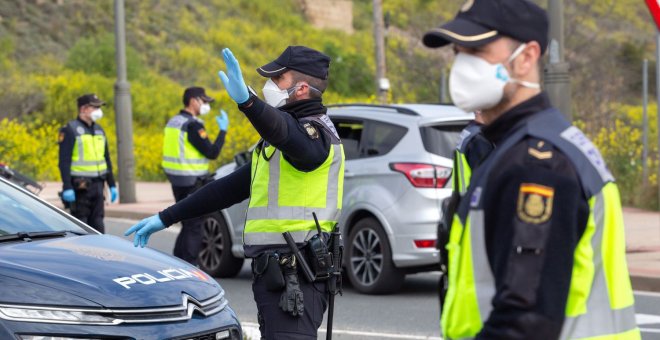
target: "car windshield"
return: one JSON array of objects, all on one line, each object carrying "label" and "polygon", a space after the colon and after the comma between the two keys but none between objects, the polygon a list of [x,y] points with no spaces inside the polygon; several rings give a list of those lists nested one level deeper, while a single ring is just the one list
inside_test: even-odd
[{"label": "car windshield", "polygon": [[69,231],[80,234],[86,234],[87,231],[58,211],[44,204],[27,193],[12,186],[0,180],[0,236],[21,233],[48,232],[53,231]]},{"label": "car windshield", "polygon": [[460,133],[466,124],[461,124],[459,125],[443,125],[425,126],[420,128],[424,146],[427,151],[443,157],[449,158],[453,158],[453,151],[460,138]]}]

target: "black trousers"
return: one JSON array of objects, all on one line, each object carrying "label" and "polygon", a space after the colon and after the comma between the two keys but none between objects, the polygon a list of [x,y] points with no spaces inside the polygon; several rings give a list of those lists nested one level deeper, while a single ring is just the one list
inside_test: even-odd
[{"label": "black trousers", "polygon": [[75,202],[71,207],[71,214],[83,222],[89,225],[98,231],[104,233],[104,179],[90,179],[83,189],[75,188],[76,199]]},{"label": "black trousers", "polygon": [[283,311],[279,306],[280,297],[283,292],[272,292],[267,290],[262,278],[254,278],[252,287],[255,301],[257,305],[259,326],[262,339],[271,340],[317,340],[317,330],[321,326],[328,301],[327,282],[309,283],[300,272],[299,275],[299,281],[303,296],[304,311],[303,315],[295,317]]},{"label": "black trousers", "polygon": [[[203,230],[202,232],[201,225],[204,217],[199,217],[182,221],[182,227],[181,231],[177,237],[173,251],[173,255],[186,261],[193,265],[197,265],[197,258],[202,246]],[[196,190],[196,186],[188,186],[184,187],[171,185],[176,203],[184,199]]]}]

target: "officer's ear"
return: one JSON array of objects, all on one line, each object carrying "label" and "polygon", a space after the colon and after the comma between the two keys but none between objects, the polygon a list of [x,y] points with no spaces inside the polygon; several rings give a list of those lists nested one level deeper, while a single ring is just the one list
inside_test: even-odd
[{"label": "officer's ear", "polygon": [[523,50],[520,54],[513,62],[512,68],[514,75],[512,76],[516,79],[538,82],[539,80],[539,60],[541,56],[541,49],[539,43],[535,41],[528,42]]},{"label": "officer's ear", "polygon": [[296,84],[297,88],[294,92],[296,98],[298,98],[305,99],[310,97],[309,94],[310,88],[308,83],[304,81],[301,81]]}]

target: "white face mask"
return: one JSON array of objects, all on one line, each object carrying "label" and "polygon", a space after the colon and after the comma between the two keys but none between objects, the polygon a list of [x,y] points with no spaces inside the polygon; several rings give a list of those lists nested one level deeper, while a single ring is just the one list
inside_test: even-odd
[{"label": "white face mask", "polygon": [[204,115],[208,114],[211,110],[210,104],[208,103],[203,103],[200,107],[200,115]]},{"label": "white face mask", "polygon": [[283,106],[286,102],[289,97],[289,92],[297,87],[295,86],[290,89],[286,89],[282,90],[270,79],[266,81],[266,82],[262,90],[266,103],[272,106],[277,108]]},{"label": "white face mask", "polygon": [[[503,97],[505,85],[509,82],[514,82],[526,87],[533,88],[540,88],[539,84],[516,80],[510,77],[508,72],[502,63],[492,64],[481,58],[468,54],[459,52],[456,56],[450,72],[449,87],[450,85],[450,94],[455,105],[466,112],[472,112],[476,110],[480,110],[489,109],[500,103]],[[522,44],[514,51],[505,64],[512,62],[525,48],[526,44]]]},{"label": "white face mask", "polygon": [[92,120],[94,122],[102,118],[103,117],[103,113],[101,109],[99,108],[98,108],[91,112],[90,116]]}]

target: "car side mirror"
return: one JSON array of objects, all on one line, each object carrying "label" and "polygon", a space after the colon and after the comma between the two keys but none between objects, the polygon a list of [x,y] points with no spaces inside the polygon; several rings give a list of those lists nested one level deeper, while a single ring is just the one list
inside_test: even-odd
[{"label": "car side mirror", "polygon": [[249,162],[251,157],[251,152],[247,151],[245,151],[240,153],[239,153],[234,156],[234,160],[237,166],[238,167],[239,167]]}]

